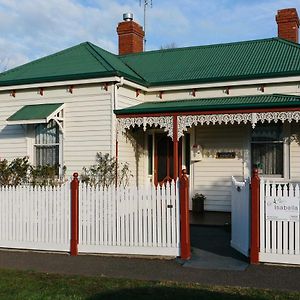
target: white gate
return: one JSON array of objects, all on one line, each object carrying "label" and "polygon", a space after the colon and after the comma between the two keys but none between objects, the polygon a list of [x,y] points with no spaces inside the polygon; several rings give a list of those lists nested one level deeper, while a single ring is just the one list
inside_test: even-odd
[{"label": "white gate", "polygon": [[250,202],[249,183],[248,179],[242,182],[238,182],[233,176],[232,179],[232,183],[231,206],[231,246],[246,256],[249,256],[250,236]]},{"label": "white gate", "polygon": [[160,255],[179,256],[179,184],[178,180],[162,186],[150,186],[147,188],[137,188],[135,187],[114,189],[114,187],[104,188],[96,188],[85,185],[80,185],[79,192],[79,243],[78,248],[79,252],[100,253],[135,254],[154,255]]},{"label": "white gate", "polygon": [[0,247],[60,251],[69,251],[70,247],[70,184],[67,183],[58,187],[34,187],[30,186],[4,187],[0,187]]},{"label": "white gate", "polygon": [[292,264],[300,264],[300,254],[299,252],[300,244],[299,214],[300,198],[299,184],[294,185],[290,183],[270,182],[261,178],[260,185],[260,247],[259,260],[262,262],[285,263]]}]

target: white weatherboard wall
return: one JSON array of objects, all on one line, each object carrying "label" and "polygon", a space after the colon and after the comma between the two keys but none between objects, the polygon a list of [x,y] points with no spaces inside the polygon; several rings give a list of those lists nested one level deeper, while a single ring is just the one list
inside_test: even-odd
[{"label": "white weatherboard wall", "polygon": [[55,88],[45,88],[43,96],[39,95],[39,89],[17,90],[15,97],[10,96],[10,91],[2,91],[0,94],[0,152],[1,158],[6,158],[10,160],[16,157],[21,157],[29,154],[28,144],[29,142],[25,135],[26,127],[19,125],[6,125],[6,119],[25,105],[52,103],[65,103],[64,114],[64,122],[65,132],[63,140],[63,164],[67,166],[67,174],[71,175],[74,171],[81,172],[83,166],[89,166],[95,163],[95,156],[97,152],[112,153],[112,144],[111,140],[112,124],[111,100],[112,96],[111,90],[105,91],[101,84],[92,85],[75,86],[72,94],[68,92],[68,87],[64,86]]},{"label": "white weatherboard wall", "polygon": [[119,163],[128,163],[130,172],[132,176],[130,182],[139,186],[145,183],[145,179],[142,175],[145,167],[145,157],[144,138],[144,134],[140,129],[138,132],[132,133],[132,129],[124,133],[120,133],[118,140],[118,159]]},{"label": "white weatherboard wall", "polygon": [[[145,101],[167,101],[187,99],[191,100],[195,99],[204,98],[227,97],[236,96],[259,95],[266,94],[271,94],[276,93],[298,95],[300,94],[300,87],[298,81],[294,82],[287,83],[264,83],[264,92],[261,91],[261,84],[254,84],[249,81],[247,85],[242,85],[238,82],[236,82],[232,85],[228,84],[228,82],[220,83],[221,86],[211,87],[197,87],[196,90],[195,96],[193,96],[192,87],[187,88],[183,86],[178,90],[164,91],[162,95],[162,100],[159,96],[159,91],[152,92],[148,92],[145,96]],[[226,94],[225,91],[228,86],[231,86],[229,91],[229,95]],[[159,88],[160,90],[164,90],[163,88]]]},{"label": "white weatherboard wall", "polygon": [[[145,163],[145,154],[146,150],[144,146],[145,142],[145,135],[142,130],[142,129],[137,131],[132,129],[132,128],[125,133],[120,133],[118,139],[118,154],[119,162],[122,163],[126,162],[129,164],[129,168],[133,176],[131,182],[138,185],[145,183],[143,173],[144,175]],[[137,96],[136,95],[136,90],[127,88],[121,87],[117,91],[117,108],[120,109],[126,108],[141,103],[144,97],[143,93]]]},{"label": "white weatherboard wall", "polygon": [[[193,185],[194,187],[193,193],[203,193],[206,197],[205,206],[205,210],[212,211],[231,211],[231,180],[232,176],[238,179],[243,179],[247,165],[244,158],[248,156],[249,150],[246,142],[249,137],[249,127],[242,125],[205,125],[196,127],[196,143],[201,145],[203,149],[203,157],[201,161],[194,163]],[[216,152],[236,152],[236,158],[232,159],[216,159]]]},{"label": "white weatherboard wall", "polygon": [[121,109],[126,108],[131,106],[136,105],[145,101],[145,96],[143,92],[140,92],[140,94],[138,96],[135,89],[128,87],[126,87],[122,86],[117,89],[117,104],[116,102],[117,109]]},{"label": "white weatherboard wall", "polygon": [[300,181],[300,167],[299,169],[300,163],[300,123],[297,123],[293,122],[291,126],[291,138],[292,136],[290,143],[290,176],[292,180]]}]

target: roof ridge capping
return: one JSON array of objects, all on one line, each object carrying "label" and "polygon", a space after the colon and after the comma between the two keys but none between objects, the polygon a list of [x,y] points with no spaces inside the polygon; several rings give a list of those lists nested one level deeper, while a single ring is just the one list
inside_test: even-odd
[{"label": "roof ridge capping", "polygon": [[192,46],[180,47],[174,48],[162,49],[146,51],[137,53],[133,53],[124,55],[118,55],[120,58],[132,56],[147,55],[147,54],[163,52],[174,52],[178,51],[191,50],[199,48],[210,48],[228,46],[234,46],[238,44],[245,44],[262,42],[271,41],[280,41],[285,42],[288,44],[300,47],[300,44],[298,44],[276,37],[270,37],[272,38],[268,38],[249,40],[240,41],[221,43],[211,44]]},{"label": "roof ridge capping", "polygon": [[[86,47],[87,49],[99,63],[103,65],[103,63],[99,58],[99,56],[104,60],[107,65],[113,70],[115,69],[107,60],[107,59],[102,56],[95,47],[99,48],[97,46],[90,42],[86,42]],[[101,48],[102,51],[106,52],[106,53],[117,57],[116,55]],[[105,65],[104,67],[106,67]]]},{"label": "roof ridge capping", "polygon": [[[94,55],[100,56],[105,62],[107,64],[113,69],[115,69],[115,68],[103,55],[98,52],[99,49],[108,55],[110,55],[114,57],[118,62],[128,68],[133,72],[134,72],[136,76],[137,76],[146,83],[146,80],[139,74],[127,64],[123,61],[122,61],[118,55],[104,49],[90,42],[87,42],[87,46],[93,51],[93,53],[88,49],[89,52],[96,58],[98,62],[102,64],[102,62]],[[121,76],[124,74],[121,71],[117,70],[116,70],[118,75]]]}]

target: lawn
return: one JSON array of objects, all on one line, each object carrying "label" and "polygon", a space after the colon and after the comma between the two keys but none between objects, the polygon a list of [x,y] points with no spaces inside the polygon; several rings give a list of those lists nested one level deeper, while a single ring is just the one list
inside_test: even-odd
[{"label": "lawn", "polygon": [[204,286],[196,284],[181,284],[172,282],[144,281],[120,279],[111,279],[103,277],[92,277],[61,275],[19,271],[5,270],[0,270],[0,299],[20,299],[24,300],[29,299],[87,299],[91,300],[102,299],[120,299],[124,300],[145,299],[149,299],[153,300],[160,299],[170,299],[174,300],[179,299],[183,300],[192,299],[219,299],[239,299],[243,300],[250,299],[256,300],[265,299],[300,299],[300,293],[252,289],[248,288],[226,287],[216,287]]}]

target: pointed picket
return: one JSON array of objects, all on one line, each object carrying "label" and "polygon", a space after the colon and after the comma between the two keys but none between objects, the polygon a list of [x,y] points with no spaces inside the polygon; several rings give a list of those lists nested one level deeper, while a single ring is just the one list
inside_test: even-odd
[{"label": "pointed picket", "polygon": [[[81,252],[137,254],[171,255],[175,256],[179,254],[179,194],[177,182],[173,182],[160,186],[149,185],[145,187],[114,187],[104,188],[99,186],[95,187],[80,183],[79,188],[79,248]],[[0,247],[9,247],[13,244],[17,247],[26,249],[57,250],[69,251],[70,233],[70,215],[71,211],[70,202],[70,182],[60,186],[50,187],[31,186],[9,187],[0,187]]]},{"label": "pointed picket", "polygon": [[171,247],[171,214],[170,216],[171,208],[171,195],[170,182],[168,181],[165,186],[166,192],[166,213],[166,221],[164,226],[166,227],[166,247]]}]

